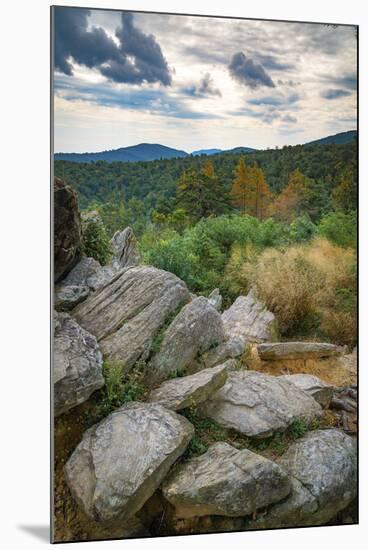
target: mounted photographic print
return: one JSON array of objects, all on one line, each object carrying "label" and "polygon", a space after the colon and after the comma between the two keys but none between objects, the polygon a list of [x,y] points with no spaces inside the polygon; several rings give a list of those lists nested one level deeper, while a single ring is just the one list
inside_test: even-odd
[{"label": "mounted photographic print", "polygon": [[63,542],[231,532],[258,530],[357,523],[357,206],[358,184],[357,153],[357,26],[54,6],[51,10],[52,42],[52,217],[53,221],[52,478],[52,541]]}]

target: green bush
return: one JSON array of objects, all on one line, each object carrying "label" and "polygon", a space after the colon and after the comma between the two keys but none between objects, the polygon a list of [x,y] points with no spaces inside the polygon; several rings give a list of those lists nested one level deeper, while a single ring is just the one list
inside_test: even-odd
[{"label": "green bush", "polygon": [[356,213],[344,213],[340,211],[335,212],[331,212],[322,218],[319,225],[319,230],[320,234],[332,242],[343,247],[356,247],[357,235],[357,220]]},{"label": "green bush", "polygon": [[308,216],[300,216],[291,223],[289,227],[289,238],[292,243],[304,242],[312,239],[317,233],[317,226],[312,222]]},{"label": "green bush", "polygon": [[102,265],[106,265],[110,260],[113,253],[111,245],[103,224],[99,221],[92,221],[87,226],[83,234],[83,252],[86,256],[91,257],[98,261]]}]

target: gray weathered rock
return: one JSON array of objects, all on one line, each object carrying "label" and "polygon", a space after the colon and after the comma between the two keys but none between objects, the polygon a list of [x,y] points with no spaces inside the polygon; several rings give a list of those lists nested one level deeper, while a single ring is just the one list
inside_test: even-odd
[{"label": "gray weathered rock", "polygon": [[[288,497],[282,501],[274,504],[267,509],[264,513],[249,521],[246,529],[258,529],[273,528],[294,527],[308,524],[308,520],[312,522],[311,525],[317,520],[316,512],[318,511],[318,503],[316,499],[307,488],[302,485],[298,480],[290,476],[289,478],[292,490]],[[319,524],[318,520],[314,525]]]},{"label": "gray weathered rock", "polygon": [[333,344],[314,342],[279,342],[277,343],[264,343],[257,346],[258,355],[262,360],[303,359],[321,358],[341,355],[344,349]]},{"label": "gray weathered rock", "polygon": [[65,313],[59,314],[55,313],[55,328],[53,358],[54,405],[55,415],[63,413],[87,400],[92,393],[104,385],[104,381],[102,373],[102,356],[95,337],[79,326],[75,320]]},{"label": "gray weathered rock", "polygon": [[296,420],[303,419],[309,421],[322,415],[322,410],[319,404],[309,395],[290,382],[279,377],[270,376],[253,371],[235,371],[229,373],[227,381],[223,387],[209,400],[201,404],[199,408],[202,414],[213,419],[226,428],[231,428],[250,437],[267,437],[280,430],[284,430]]},{"label": "gray weathered rock", "polygon": [[272,341],[276,340],[278,331],[276,319],[272,313],[266,309],[264,305],[257,301],[252,291],[246,296],[239,296],[229,309],[225,310],[222,315],[222,319],[224,324],[226,334],[229,338],[238,337],[247,342],[259,342]]},{"label": "gray weathered rock", "polygon": [[148,266],[124,268],[115,276],[110,283],[97,291],[75,309],[73,313],[80,324],[96,336],[99,341],[102,352],[110,358],[122,361],[127,370],[139,359],[147,360],[152,346],[153,340],[169,315],[175,311],[179,306],[189,300],[189,293],[185,283],[171,273]]},{"label": "gray weathered rock", "polygon": [[315,376],[307,374],[297,373],[298,374],[287,375],[283,375],[278,378],[287,380],[296,385],[297,387],[306,392],[310,395],[324,408],[328,408],[333,394],[334,387],[324,382],[319,378]]},{"label": "gray weathered rock", "polygon": [[192,405],[197,405],[212,396],[226,382],[228,371],[228,365],[224,364],[216,367],[202,370],[195,374],[189,376],[179,377],[165,382],[159,387],[151,391],[148,398],[148,402],[156,402],[169,409],[177,411]]},{"label": "gray weathered rock", "polygon": [[210,303],[217,311],[221,311],[222,303],[222,297],[220,293],[218,288],[217,288],[212,291],[208,297],[208,299]]},{"label": "gray weathered rock", "polygon": [[138,403],[132,402],[115,411],[99,423],[88,430],[68,461],[65,467],[66,479],[74,497],[88,515],[97,521],[104,522],[119,518],[125,520],[135,514],[151,496],[161,483],[174,462],[185,450],[194,432],[193,426],[183,417],[157,404]]},{"label": "gray weathered rock", "polygon": [[138,243],[134,235],[133,231],[130,227],[126,227],[124,230],[115,232],[115,233],[111,240],[111,244],[115,254],[112,264],[117,264],[120,269],[126,267],[139,265],[140,261],[140,257]]},{"label": "gray weathered rock", "polygon": [[257,510],[285,498],[290,493],[291,487],[289,478],[277,464],[246,449],[240,451],[228,444],[223,442],[213,444],[206,453],[177,467],[163,484],[163,494],[168,501],[175,506],[175,512],[178,517],[187,517],[211,515],[238,516],[244,516],[253,513]]},{"label": "gray weathered rock", "polygon": [[197,356],[203,353],[212,346],[224,341],[224,332],[223,325],[220,314],[214,309],[206,298],[201,296],[194,299],[182,309],[167,329],[159,350],[150,363],[148,375],[148,379],[152,382],[157,382],[163,380],[172,372],[178,369],[182,369],[189,365]]},{"label": "gray weathered rock", "polygon": [[54,300],[54,306],[57,311],[70,311],[77,305],[86,299],[90,293],[90,289],[88,286],[68,285],[64,285],[62,284],[55,287]]},{"label": "gray weathered rock", "polygon": [[313,517],[307,519],[309,524],[317,524],[325,522],[332,518],[352,501],[357,491],[357,468],[356,443],[351,437],[336,429],[327,429],[325,430],[316,430],[308,433],[302,438],[294,443],[277,462],[287,473],[297,479],[314,496],[318,504],[318,510]]},{"label": "gray weathered rock", "polygon": [[78,260],[80,256],[81,240],[81,224],[78,206],[78,201],[76,192],[59,178],[55,178],[54,183],[54,274],[55,282],[60,281],[70,270]]},{"label": "gray weathered rock", "polygon": [[217,346],[211,349],[202,355],[201,359],[206,367],[212,367],[218,364],[222,363],[228,359],[234,359],[242,356],[246,349],[247,345],[246,341],[239,337],[234,337],[221,343]]},{"label": "gray weathered rock", "polygon": [[60,311],[69,311],[86,299],[92,290],[95,290],[95,286],[90,284],[90,279],[94,277],[101,268],[100,264],[94,258],[82,257],[80,260],[63,280],[61,283],[55,286],[55,291],[54,304],[56,309]]}]

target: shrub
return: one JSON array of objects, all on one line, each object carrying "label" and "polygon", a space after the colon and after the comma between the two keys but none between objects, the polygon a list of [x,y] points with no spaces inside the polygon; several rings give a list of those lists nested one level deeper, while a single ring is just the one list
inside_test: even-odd
[{"label": "shrub", "polygon": [[335,244],[344,247],[356,247],[357,235],[357,222],[356,213],[344,213],[340,211],[335,212],[331,212],[322,218],[319,225],[319,233]]},{"label": "shrub", "polygon": [[83,252],[87,257],[92,257],[102,265],[106,265],[111,258],[113,253],[110,242],[103,224],[99,221],[92,221],[87,226],[83,234]]},{"label": "shrub", "polygon": [[141,399],[147,391],[147,389],[143,382],[146,366],[143,361],[138,361],[128,373],[124,373],[124,364],[118,361],[105,361],[103,367],[103,373],[105,381],[105,385],[100,392],[97,407],[99,417],[105,417],[115,409],[128,402]]}]

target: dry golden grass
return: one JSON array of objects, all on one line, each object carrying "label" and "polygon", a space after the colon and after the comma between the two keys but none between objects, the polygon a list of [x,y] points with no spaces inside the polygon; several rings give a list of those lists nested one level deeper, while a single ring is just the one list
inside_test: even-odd
[{"label": "dry golden grass", "polygon": [[282,250],[270,248],[257,255],[253,249],[234,248],[226,270],[226,280],[230,291],[236,294],[244,294],[254,287],[258,295],[275,315],[279,322],[281,333],[285,335],[302,334],[316,330],[334,342],[353,346],[356,340],[356,318],[354,302],[355,280],[353,269],[355,259],[354,250],[339,247],[322,238],[317,238],[310,243],[292,246]]}]

